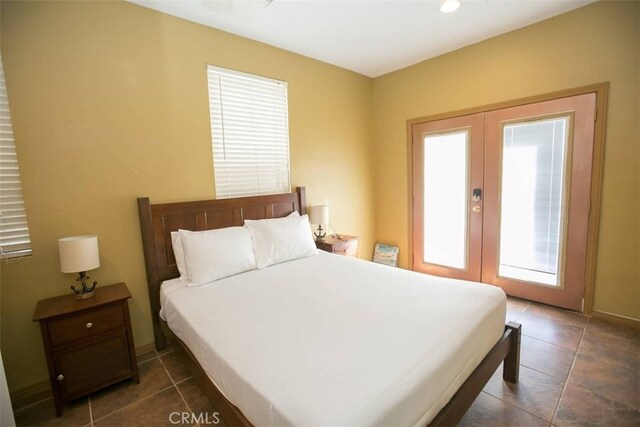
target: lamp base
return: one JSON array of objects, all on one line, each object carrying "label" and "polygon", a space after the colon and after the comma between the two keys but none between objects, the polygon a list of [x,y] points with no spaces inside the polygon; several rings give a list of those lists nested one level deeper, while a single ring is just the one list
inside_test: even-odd
[{"label": "lamp base", "polygon": [[319,223],[317,231],[314,235],[316,239],[314,240],[323,240],[326,236],[326,232],[324,232],[321,225]]},{"label": "lamp base", "polygon": [[81,288],[77,289],[72,285],[70,286],[71,290],[75,293],[75,300],[81,300],[93,297],[95,293],[95,290],[97,283],[95,280],[91,286],[87,286],[86,281],[90,277],[86,275],[86,272],[82,271],[84,272],[79,272],[79,277],[75,280],[81,282]]},{"label": "lamp base", "polygon": [[95,293],[95,290],[90,291],[85,293],[76,294],[74,298],[77,300],[83,300],[88,299],[94,297]]}]

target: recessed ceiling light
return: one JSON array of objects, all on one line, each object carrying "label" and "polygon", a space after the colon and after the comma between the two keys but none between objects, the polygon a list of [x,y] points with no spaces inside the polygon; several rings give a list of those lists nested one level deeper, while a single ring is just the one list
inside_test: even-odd
[{"label": "recessed ceiling light", "polygon": [[450,13],[455,11],[459,8],[461,4],[459,0],[444,0],[441,5],[439,10],[443,13]]}]

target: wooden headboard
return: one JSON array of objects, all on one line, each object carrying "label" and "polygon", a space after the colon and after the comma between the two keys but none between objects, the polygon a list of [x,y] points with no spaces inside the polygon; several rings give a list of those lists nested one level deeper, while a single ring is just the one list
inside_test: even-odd
[{"label": "wooden headboard", "polygon": [[244,219],[260,219],[284,217],[296,210],[302,215],[306,213],[305,187],[298,187],[296,192],[292,193],[217,200],[193,201],[152,205],[148,197],[137,198],[149,294],[156,348],[160,350],[166,347],[166,339],[160,327],[159,307],[160,283],[179,276],[173,252],[170,232],[180,229],[197,231],[244,225]]}]

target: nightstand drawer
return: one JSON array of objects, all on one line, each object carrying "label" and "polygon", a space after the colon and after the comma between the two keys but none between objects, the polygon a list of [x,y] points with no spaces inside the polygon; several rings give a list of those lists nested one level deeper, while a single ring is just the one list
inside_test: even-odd
[{"label": "nightstand drawer", "polygon": [[55,346],[71,342],[80,339],[93,336],[125,325],[125,321],[122,304],[118,304],[112,306],[94,310],[58,320],[51,321],[48,325],[51,344]]}]

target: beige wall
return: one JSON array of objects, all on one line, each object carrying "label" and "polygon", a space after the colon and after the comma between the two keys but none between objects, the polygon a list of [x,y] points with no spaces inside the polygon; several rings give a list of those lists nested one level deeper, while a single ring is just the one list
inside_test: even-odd
[{"label": "beige wall", "polygon": [[402,266],[407,262],[407,196],[406,119],[425,116],[604,81],[611,81],[601,228],[596,290],[596,309],[640,319],[639,230],[638,222],[639,184],[639,10],[637,3],[599,3],[372,80],[320,62],[125,3],[2,2],[1,42],[34,251],[33,257],[0,264],[2,350],[12,391],[45,380],[46,368],[37,326],[29,320],[37,299],[65,293],[73,277],[59,273],[56,240],[60,236],[93,232],[99,235],[102,267],[91,274],[103,284],[124,280],[132,290],[131,311],[137,346],[153,342],[135,198],[144,194],[157,202],[214,197],[205,68],[208,63],[289,81],[292,182],[307,186],[309,205],[329,199],[334,229],[363,236],[362,256],[369,257],[374,239],[400,245]]},{"label": "beige wall", "polygon": [[610,81],[608,120],[606,139],[602,208],[596,276],[594,309],[640,319],[640,254],[639,250],[640,168],[640,108],[640,4],[636,2],[601,2],[468,47],[375,79],[373,89],[373,117],[376,224],[375,235],[378,240],[399,244],[401,253],[400,264],[406,267],[408,260],[408,222],[406,120],[586,85],[604,81]]},{"label": "beige wall", "polygon": [[2,48],[34,256],[2,264],[2,350],[12,391],[46,379],[46,368],[38,326],[30,321],[36,300],[66,293],[74,277],[59,273],[57,237],[88,233],[99,235],[101,267],[89,274],[103,284],[125,281],[134,295],[130,303],[136,345],[149,344],[153,341],[135,197],[146,195],[156,202],[214,198],[206,73],[208,63],[289,81],[289,96],[292,185],[306,185],[309,205],[329,199],[334,230],[362,236],[361,256],[371,255],[373,237],[372,164],[370,149],[371,80],[360,75],[275,48],[126,3],[102,2],[2,2]]}]

